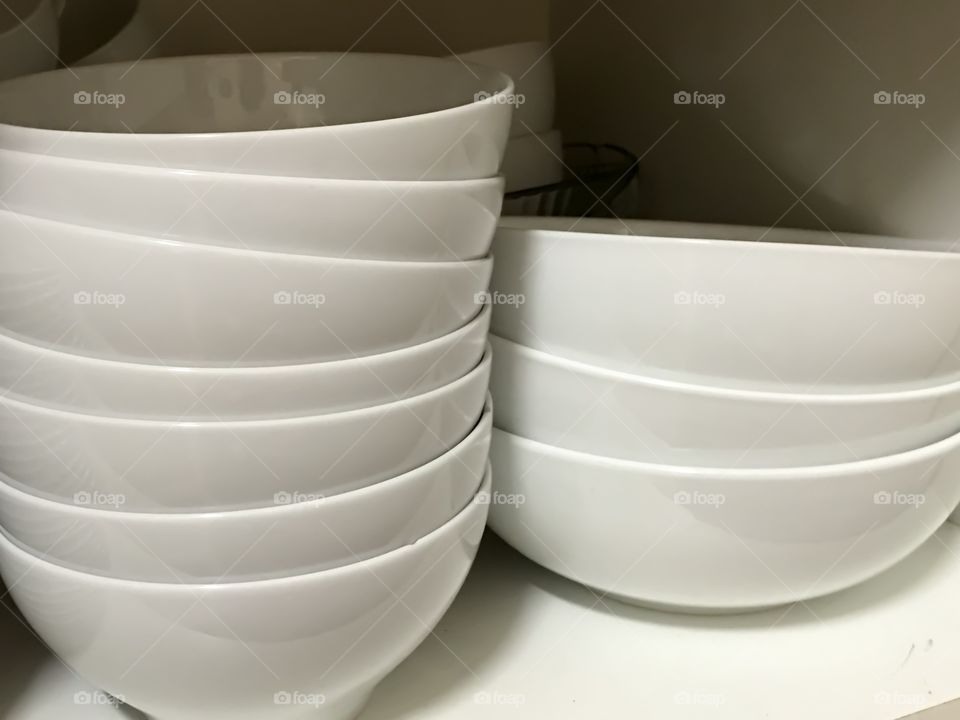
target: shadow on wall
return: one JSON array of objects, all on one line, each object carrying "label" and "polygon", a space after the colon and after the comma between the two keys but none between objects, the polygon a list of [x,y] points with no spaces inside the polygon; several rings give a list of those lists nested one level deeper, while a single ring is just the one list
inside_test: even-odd
[{"label": "shadow on wall", "polygon": [[780,0],[776,3],[687,1],[638,3],[627,0],[553,0],[551,26],[558,69],[560,124],[568,137],[601,138],[625,145],[642,157],[650,215],[660,218],[791,226],[923,237],[956,237],[960,232],[960,205],[953,196],[960,182],[960,98],[954,84],[960,65],[960,5],[943,0],[917,5],[885,0],[857,0],[840,4],[817,0]]}]

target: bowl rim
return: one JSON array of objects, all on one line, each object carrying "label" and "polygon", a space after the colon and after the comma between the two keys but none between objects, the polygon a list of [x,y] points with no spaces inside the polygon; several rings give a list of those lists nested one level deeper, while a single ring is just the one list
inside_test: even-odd
[{"label": "bowl rim", "polygon": [[[550,238],[557,240],[570,240],[574,238],[591,243],[601,243],[611,246],[625,246],[636,245],[638,240],[642,240],[644,245],[665,247],[680,246],[743,249],[749,248],[755,252],[780,253],[803,251],[807,253],[850,254],[868,254],[901,258],[911,257],[942,262],[960,262],[960,240],[955,243],[955,250],[947,251],[925,247],[909,248],[910,243],[922,245],[941,241],[921,238],[899,238],[894,236],[781,227],[774,227],[648,219],[593,218],[517,216],[502,216],[498,223],[497,234],[521,235],[534,240]],[[637,226],[661,226],[715,228],[726,228],[732,231],[758,230],[770,233],[796,233],[810,236],[859,238],[865,241],[877,239],[899,243],[904,247],[853,246],[833,243],[818,245],[798,242],[738,239],[703,238],[683,236],[658,235],[654,232],[628,233],[603,232],[602,226],[630,228],[631,224]],[[599,228],[586,230],[537,227],[537,223],[549,225],[561,223],[566,220],[578,224]]]},{"label": "bowl rim", "polygon": [[704,384],[640,374],[591,364],[583,361],[562,356],[521,344],[491,332],[490,342],[495,351],[498,344],[503,348],[503,352],[498,351],[498,362],[503,362],[504,357],[511,353],[527,358],[540,365],[546,365],[578,375],[619,384],[706,397],[763,403],[777,403],[807,406],[815,403],[821,405],[851,405],[856,404],[875,405],[940,398],[950,394],[960,394],[960,379],[923,386],[873,392],[851,392],[809,393],[793,391],[753,390]]},{"label": "bowl rim", "polygon": [[223,419],[211,418],[180,420],[169,420],[114,416],[64,409],[30,402],[0,394],[0,406],[17,408],[15,412],[32,413],[56,418],[61,422],[71,422],[110,427],[120,427],[164,431],[193,429],[202,432],[232,432],[258,430],[272,430],[295,425],[334,424],[368,415],[377,415],[414,404],[428,403],[436,398],[454,394],[477,381],[481,377],[490,372],[492,352],[488,341],[479,362],[465,374],[448,383],[419,394],[404,398],[397,398],[385,403],[337,412],[308,415],[262,419]]},{"label": "bowl rim", "polygon": [[924,446],[899,453],[843,463],[790,467],[740,468],[672,465],[621,459],[562,448],[537,441],[495,427],[491,439],[502,435],[507,441],[524,448],[536,455],[560,460],[571,466],[587,467],[680,479],[718,480],[751,482],[760,481],[785,481],[834,479],[853,475],[874,474],[879,471],[899,468],[930,459],[940,460],[950,452],[960,449],[960,432]]},{"label": "bowl rim", "polygon": [[0,472],[0,496],[14,496],[31,507],[31,512],[49,509],[56,513],[72,517],[79,522],[95,522],[108,518],[112,521],[175,527],[185,523],[235,521],[244,522],[277,516],[277,522],[295,515],[311,515],[315,512],[336,512],[339,506],[354,506],[368,502],[386,489],[402,485],[455,461],[463,463],[459,456],[492,434],[492,403],[488,394],[482,413],[469,433],[440,455],[417,467],[375,483],[344,492],[288,504],[259,505],[232,509],[207,509],[196,512],[173,511],[167,512],[114,509],[76,505],[54,496],[36,494],[7,474]]},{"label": "bowl rim", "polygon": [[42,217],[0,208],[0,230],[4,223],[19,223],[28,229],[32,226],[47,227],[53,232],[74,238],[62,242],[74,242],[76,238],[95,238],[97,242],[125,245],[146,246],[150,251],[163,248],[185,255],[242,258],[246,258],[268,267],[296,264],[310,266],[346,266],[360,268],[388,268],[394,271],[436,272],[441,271],[451,272],[464,269],[475,275],[475,269],[492,265],[492,255],[471,259],[439,260],[392,260],[313,255],[219,245],[211,245],[183,240],[128,233]]},{"label": "bowl rim", "polygon": [[[464,62],[457,57],[448,58],[399,53],[343,52],[277,52],[256,53],[254,57],[262,63],[274,59],[288,61],[317,59],[323,56],[335,57],[337,64],[350,55],[378,59],[388,63],[427,64],[459,62],[476,76],[478,85],[483,85],[483,78],[474,71],[479,69],[489,77],[489,85],[498,89],[482,99],[437,110],[411,115],[358,122],[293,128],[171,133],[129,133],[42,128],[0,122],[0,133],[46,136],[51,133],[60,136],[82,137],[84,142],[122,139],[120,144],[127,144],[192,142],[233,138],[250,138],[268,133],[274,138],[291,137],[306,133],[329,133],[334,129],[343,132],[345,128],[368,128],[375,125],[393,126],[414,121],[427,120],[442,115],[458,115],[480,106],[505,104],[505,100],[516,91],[513,80],[503,72],[487,66]],[[234,62],[251,58],[250,53],[201,53],[168,57],[159,57],[56,69],[26,77],[48,76],[53,73],[71,74],[80,78],[96,69],[113,66],[166,65],[185,67],[215,60]],[[4,96],[12,83],[27,84],[23,76],[0,82],[0,99]]]},{"label": "bowl rim", "polygon": [[[361,571],[377,577],[376,569],[393,564],[450,534],[459,526],[467,523],[471,515],[480,512],[485,526],[486,513],[482,512],[491,489],[492,471],[488,460],[479,489],[460,511],[441,525],[411,543],[382,554],[349,564],[305,574],[218,583],[176,583],[126,579],[85,572],[61,565],[26,549],[5,530],[0,527],[0,545],[6,546],[0,552],[7,552],[21,557],[33,567],[40,566],[60,577],[72,577],[76,581],[168,595],[204,593],[202,595],[284,588],[321,581],[334,581]],[[456,542],[466,537],[478,523],[473,523],[468,531],[460,534]],[[13,581],[14,586],[19,582],[19,578]],[[441,556],[449,552],[449,547]]]},{"label": "bowl rim", "polygon": [[269,175],[246,172],[232,172],[224,170],[207,170],[175,167],[163,165],[153,166],[57,155],[7,148],[0,145],[0,160],[10,156],[20,157],[33,168],[39,165],[50,165],[56,169],[71,168],[81,171],[125,177],[142,176],[159,176],[171,182],[186,177],[195,177],[214,185],[268,185],[281,187],[295,185],[321,189],[328,186],[347,186],[351,189],[398,188],[405,190],[404,195],[419,190],[437,191],[450,190],[457,192],[473,187],[496,189],[504,184],[503,175],[480,178],[406,180],[316,177],[283,175]]},{"label": "bowl rim", "polygon": [[[293,375],[325,368],[335,371],[340,367],[392,361],[403,356],[414,356],[438,346],[450,344],[459,344],[467,337],[477,333],[484,325],[488,324],[492,313],[492,305],[484,304],[476,315],[463,325],[443,335],[415,344],[372,354],[331,360],[291,364],[236,366],[205,366],[153,364],[68,352],[52,345],[48,346],[37,344],[17,335],[12,335],[0,330],[0,346],[14,346],[13,352],[20,353],[19,347],[28,348],[23,351],[33,356],[52,357],[57,362],[65,362],[93,366],[103,366],[99,370],[110,370],[148,374],[232,377],[284,375]],[[0,387],[0,398],[11,397],[32,404],[29,397],[12,390]]]}]

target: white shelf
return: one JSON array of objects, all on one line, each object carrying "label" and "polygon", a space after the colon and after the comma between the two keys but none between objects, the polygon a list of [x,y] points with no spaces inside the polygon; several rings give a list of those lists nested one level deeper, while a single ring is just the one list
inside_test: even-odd
[{"label": "white shelf", "polygon": [[[671,615],[638,609],[609,600],[598,604],[594,593],[540,569],[488,534],[477,565],[458,599],[433,636],[382,684],[361,720],[465,720],[499,718],[558,720],[617,718],[775,720],[891,720],[960,697],[960,527],[947,525],[917,553],[884,575],[849,592],[784,609],[750,615],[707,618]],[[45,650],[6,612],[0,622],[3,673],[0,677],[0,717],[9,720],[140,718],[131,710],[74,705],[74,692],[90,690]],[[958,717],[948,707],[938,709],[937,720]]]}]

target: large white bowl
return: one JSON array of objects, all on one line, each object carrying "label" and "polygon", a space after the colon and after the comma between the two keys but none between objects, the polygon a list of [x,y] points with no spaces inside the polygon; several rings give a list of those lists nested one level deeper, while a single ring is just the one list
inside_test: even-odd
[{"label": "large white bowl", "polygon": [[130,512],[226,510],[271,505],[277,493],[330,495],[364,487],[408,471],[434,459],[461,441],[481,417],[489,376],[489,353],[476,369],[456,381],[426,393],[390,403],[338,413],[268,420],[204,421],[162,421],[130,419],[69,412],[0,397],[0,471],[32,491],[72,503],[77,496],[92,506],[111,507],[119,505]]},{"label": "large white bowl", "polygon": [[486,345],[491,309],[485,306],[479,315],[464,326],[435,340],[384,353],[336,361],[290,365],[235,367],[189,367],[123,362],[65,353],[0,334],[0,393],[17,399],[86,412],[149,419],[261,419],[320,414],[372,406],[428,392],[462,377],[479,363]]},{"label": "large white bowl", "polygon": [[804,600],[850,587],[890,567],[928,539],[960,501],[960,434],[909,452],[854,463],[777,469],[709,469],[636,463],[561,449],[495,430],[491,450],[495,487],[489,524],[500,536],[530,558],[553,571],[615,597],[640,604],[703,612],[753,609]]},{"label": "large white bowl", "polygon": [[506,148],[502,170],[505,180],[505,192],[513,192],[551,185],[560,182],[564,176],[562,132],[557,129],[537,134],[529,134],[511,138]]},{"label": "large white bowl", "polygon": [[555,109],[555,74],[550,45],[541,41],[530,41],[487,48],[459,54],[460,59],[468,63],[492,67],[510,76],[514,82],[515,106],[512,128],[512,136],[545,132],[553,128]]},{"label": "large white bowl", "polygon": [[45,559],[86,572],[142,581],[215,583],[260,579],[313,572],[364,560],[416,541],[458,514],[478,490],[488,458],[492,415],[489,407],[478,425],[461,443],[431,462],[375,485],[329,497],[277,493],[273,507],[212,513],[140,513],[124,511],[122,503],[112,510],[86,506],[82,495],[72,504],[48,499],[19,490],[11,479],[0,476],[0,525],[15,540]]},{"label": "large white bowl", "polygon": [[57,4],[52,0],[7,0],[0,8],[0,81],[56,68],[59,39]]},{"label": "large white bowl", "polygon": [[60,22],[61,36],[61,58],[66,66],[93,65],[128,60],[137,60],[151,55],[155,50],[159,34],[151,29],[142,0],[67,0]]},{"label": "large white bowl", "polygon": [[[492,290],[507,295],[521,295],[526,302],[494,306],[493,332],[522,344],[605,367],[709,384],[750,384],[755,388],[801,391],[842,386],[851,391],[875,391],[879,385],[938,380],[960,372],[960,254],[870,248],[799,245],[813,235],[823,242],[837,239],[827,234],[773,229],[762,242],[693,239],[703,235],[747,240],[760,237],[764,229],[704,227],[640,221],[505,218],[493,244],[496,263]],[[874,239],[840,234],[839,240],[850,245],[873,244]],[[657,237],[672,231],[685,237]],[[573,226],[574,233],[556,229]]]},{"label": "large white bowl", "polygon": [[479,258],[488,253],[500,211],[504,182],[502,178],[455,181],[393,181],[320,179],[177,170],[78,160],[0,150],[0,195],[3,207],[23,213],[103,229],[215,245],[333,257],[397,260],[447,260]]},{"label": "large white bowl", "polygon": [[180,57],[74,68],[9,82],[0,88],[0,147],[70,157],[134,164],[296,176],[365,179],[451,180],[496,176],[510,128],[512,106],[503,100],[514,92],[512,80],[496,70],[440,58],[352,53],[318,53],[314,54],[256,54]]},{"label": "large white bowl", "polygon": [[726,467],[777,467],[847,462],[909,450],[960,432],[960,381],[915,390],[866,394],[801,394],[738,390],[672,381],[600,368],[521,346],[494,336],[491,340],[494,360],[490,387],[496,404],[498,427],[521,436],[560,447],[622,459],[676,465]]},{"label": "large white bowl", "polygon": [[430,633],[456,595],[472,563],[484,526],[488,504],[475,499],[455,518],[413,544],[355,564],[316,573],[252,582],[202,585],[149,583],[102,577],[61,567],[23,550],[0,532],[0,570],[11,595],[34,629],[53,651],[89,682],[160,720],[261,720],[265,718],[332,720],[349,720],[358,715],[374,687]]},{"label": "large white bowl", "polygon": [[0,212],[0,329],[41,344],[51,344],[63,350],[159,364],[206,365],[290,364],[349,358],[415,345],[451,332],[478,314],[477,296],[487,288],[491,269],[490,259],[459,262],[399,262],[341,259],[241,250],[150,239]]}]

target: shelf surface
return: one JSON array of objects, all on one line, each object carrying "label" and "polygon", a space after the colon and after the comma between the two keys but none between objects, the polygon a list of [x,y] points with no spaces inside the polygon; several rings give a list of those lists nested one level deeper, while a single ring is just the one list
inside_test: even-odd
[{"label": "shelf surface", "polygon": [[[638,609],[600,596],[535,566],[488,532],[476,566],[455,604],[432,636],[380,686],[360,720],[467,720],[497,718],[533,720],[594,720],[598,718],[732,719],[827,720],[890,720],[920,712],[916,720],[955,720],[960,712],[948,705],[929,713],[920,711],[960,697],[960,527],[948,524],[914,555],[881,576],[850,591],[806,603],[749,615],[714,617],[682,616]],[[142,718],[136,711],[99,704],[76,705],[74,697],[103,699],[46,651],[13,615],[0,610],[0,646],[3,658],[0,679],[0,716],[6,720],[93,719]]]}]

